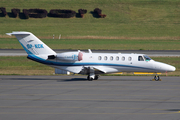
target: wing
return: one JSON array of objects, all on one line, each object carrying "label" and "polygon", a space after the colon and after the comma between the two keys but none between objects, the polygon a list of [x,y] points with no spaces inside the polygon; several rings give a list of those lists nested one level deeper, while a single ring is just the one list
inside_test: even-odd
[{"label": "wing", "polygon": [[119,71],[115,68],[107,66],[93,66],[93,68],[100,71],[104,73],[115,73]]},{"label": "wing", "polygon": [[82,69],[84,67],[80,66],[62,66],[57,68],[60,69],[68,71],[74,73],[79,73]]}]

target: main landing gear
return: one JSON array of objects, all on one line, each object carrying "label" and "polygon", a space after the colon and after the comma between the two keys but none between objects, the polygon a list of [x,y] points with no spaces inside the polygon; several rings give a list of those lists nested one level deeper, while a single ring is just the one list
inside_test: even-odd
[{"label": "main landing gear", "polygon": [[89,67],[88,69],[88,73],[87,80],[92,81],[93,80],[97,80],[99,77],[99,75],[97,75],[96,76],[95,71],[93,67]]},{"label": "main landing gear", "polygon": [[87,80],[92,81],[93,80],[97,80],[99,77],[99,75],[88,75],[87,78]]}]

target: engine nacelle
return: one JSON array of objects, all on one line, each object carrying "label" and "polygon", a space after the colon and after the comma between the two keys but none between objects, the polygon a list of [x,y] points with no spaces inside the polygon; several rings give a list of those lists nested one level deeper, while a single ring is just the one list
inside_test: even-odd
[{"label": "engine nacelle", "polygon": [[81,52],[67,52],[63,53],[57,54],[56,58],[58,59],[56,60],[65,61],[81,61],[82,59],[83,53]]}]

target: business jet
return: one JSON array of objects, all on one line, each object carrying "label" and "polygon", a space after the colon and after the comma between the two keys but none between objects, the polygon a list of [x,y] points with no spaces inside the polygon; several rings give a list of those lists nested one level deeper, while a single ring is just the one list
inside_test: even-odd
[{"label": "business jet", "polygon": [[[57,53],[55,52],[39,39],[36,36],[29,32],[13,32],[11,33],[5,33],[8,35],[15,35],[15,36],[18,40],[28,55],[27,58],[40,63],[59,69],[71,72],[77,74],[82,74],[87,75],[87,79],[91,81],[93,80],[97,80],[98,79],[100,74],[108,73],[129,72],[148,72],[159,73],[159,72],[163,73],[175,71],[177,69],[175,67],[164,63],[155,61],[151,59],[151,58],[144,54],[128,54],[116,53],[118,54],[110,53],[93,53],[89,48],[88,53],[79,50],[77,51],[71,52]],[[160,81],[160,77],[156,74],[154,78],[156,81]]]}]

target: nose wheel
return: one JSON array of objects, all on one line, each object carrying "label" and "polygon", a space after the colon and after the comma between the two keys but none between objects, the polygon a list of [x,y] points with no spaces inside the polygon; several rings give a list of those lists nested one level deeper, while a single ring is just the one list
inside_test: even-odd
[{"label": "nose wheel", "polygon": [[154,77],[153,81],[161,81],[160,77],[157,75],[155,76]]}]

